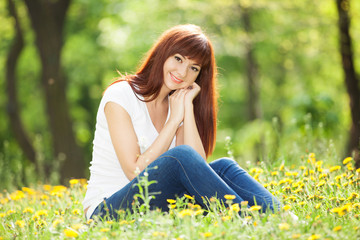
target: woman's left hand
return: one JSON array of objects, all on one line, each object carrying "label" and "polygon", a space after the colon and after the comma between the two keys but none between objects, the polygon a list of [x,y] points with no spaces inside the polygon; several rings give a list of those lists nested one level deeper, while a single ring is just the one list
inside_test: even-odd
[{"label": "woman's left hand", "polygon": [[193,99],[198,95],[201,89],[199,85],[198,84],[194,82],[194,83],[187,88],[187,91],[185,97],[185,103],[186,105],[192,103]]}]

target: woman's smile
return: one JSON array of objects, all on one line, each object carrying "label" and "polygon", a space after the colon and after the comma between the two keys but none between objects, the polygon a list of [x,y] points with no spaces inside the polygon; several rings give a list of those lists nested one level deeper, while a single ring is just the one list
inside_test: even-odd
[{"label": "woman's smile", "polygon": [[171,79],[176,83],[179,84],[183,82],[184,81],[178,78],[170,72]]}]

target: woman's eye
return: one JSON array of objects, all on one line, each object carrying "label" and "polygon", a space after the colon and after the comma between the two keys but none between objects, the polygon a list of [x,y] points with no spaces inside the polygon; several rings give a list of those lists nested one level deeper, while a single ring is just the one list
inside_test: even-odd
[{"label": "woman's eye", "polygon": [[190,68],[195,72],[198,72],[200,70],[198,68],[194,67]]},{"label": "woman's eye", "polygon": [[177,56],[175,56],[176,61],[181,62],[181,58]]}]

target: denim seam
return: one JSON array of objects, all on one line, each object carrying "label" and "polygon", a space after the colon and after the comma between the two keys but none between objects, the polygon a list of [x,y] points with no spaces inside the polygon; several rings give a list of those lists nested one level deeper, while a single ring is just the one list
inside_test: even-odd
[{"label": "denim seam", "polygon": [[266,200],[266,198],[257,194],[253,193],[250,192],[245,189],[242,188],[233,182],[227,177],[222,173],[219,173],[216,171],[219,176],[221,176],[221,177],[226,179],[238,188],[242,190],[243,191],[247,192],[249,195],[256,196],[265,200]]},{"label": "denim seam", "polygon": [[196,190],[196,189],[191,182],[191,180],[189,178],[187,173],[186,172],[186,171],[181,163],[176,157],[170,156],[163,156],[160,158],[159,159],[168,157],[171,158],[175,159],[181,167],[184,172],[187,179],[190,184],[197,194],[201,197],[203,196]]}]

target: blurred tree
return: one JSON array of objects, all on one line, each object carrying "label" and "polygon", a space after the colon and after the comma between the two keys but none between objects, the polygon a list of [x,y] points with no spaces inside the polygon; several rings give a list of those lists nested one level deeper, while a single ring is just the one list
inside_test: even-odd
[{"label": "blurred tree", "polygon": [[15,36],[7,57],[6,68],[7,93],[8,99],[7,110],[10,120],[9,121],[14,137],[20,146],[24,153],[27,158],[33,163],[37,166],[36,163],[35,150],[30,141],[23,125],[22,120],[20,116],[20,112],[17,95],[16,72],[16,68],[19,57],[22,51],[24,46],[24,42],[23,35],[18,16],[13,0],[8,0],[8,7],[10,15],[13,17],[15,26]]},{"label": "blurred tree", "polygon": [[46,107],[52,139],[53,149],[55,157],[53,161],[61,161],[60,165],[61,167],[60,174],[63,181],[72,177],[83,177],[85,165],[82,152],[75,140],[72,126],[72,122],[69,115],[69,107],[66,95],[66,77],[62,69],[61,62],[61,52],[63,45],[63,31],[66,14],[71,0],[60,0],[56,1],[48,0],[25,0],[32,26],[35,33],[36,43],[42,67],[41,72],[41,78],[42,86],[45,92]]},{"label": "blurred tree", "polygon": [[340,50],[342,60],[342,64],[345,77],[345,83],[348,93],[350,100],[350,108],[352,120],[350,134],[348,142],[347,154],[350,155],[354,154],[355,161],[356,163],[356,167],[360,167],[360,152],[359,154],[360,146],[360,91],[359,80],[355,70],[353,55],[352,43],[352,39],[350,35],[350,15],[349,17],[350,4],[349,0],[337,0],[336,3],[339,18],[338,23],[339,30]]}]

